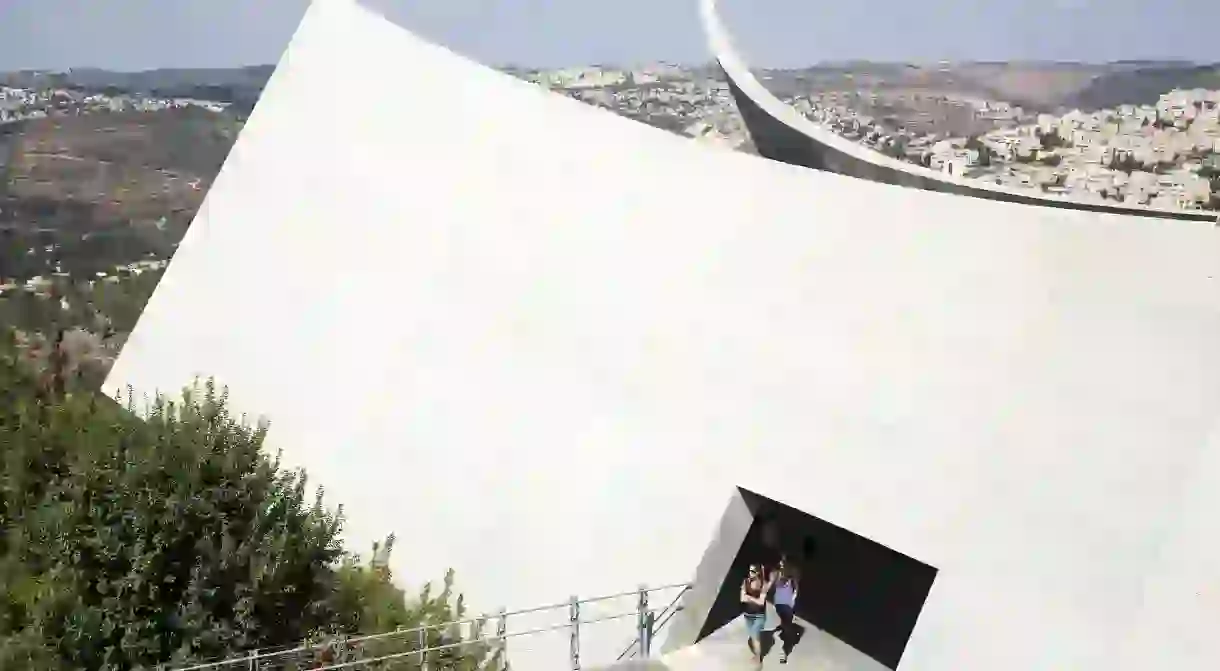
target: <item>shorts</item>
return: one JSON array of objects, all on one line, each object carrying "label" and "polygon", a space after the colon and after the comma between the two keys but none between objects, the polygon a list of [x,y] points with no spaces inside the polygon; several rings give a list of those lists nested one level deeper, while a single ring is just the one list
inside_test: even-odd
[{"label": "shorts", "polygon": [[763,631],[766,619],[765,613],[760,614],[744,614],[748,634],[750,638],[759,638]]}]

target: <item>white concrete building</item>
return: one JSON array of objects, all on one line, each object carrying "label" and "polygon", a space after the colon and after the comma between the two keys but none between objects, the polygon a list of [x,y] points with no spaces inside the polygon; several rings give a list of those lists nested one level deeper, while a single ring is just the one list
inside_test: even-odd
[{"label": "white concrete building", "polygon": [[[757,549],[761,511],[801,522],[811,596],[802,615],[818,635],[857,655],[849,667],[925,671],[1062,669],[1212,671],[1220,644],[1213,627],[1220,610],[1220,537],[1213,528],[1220,492],[1220,232],[1210,225],[1028,206],[897,187],[716,150],[537,88],[454,55],[345,0],[321,0],[310,9],[252,117],[106,383],[106,389],[176,390],[202,374],[229,385],[235,409],[270,416],[269,443],[345,505],[348,539],[359,548],[391,531],[410,539],[393,558],[395,574],[429,580],[452,566],[473,610],[517,608],[671,582],[694,582],[665,644],[730,665],[742,646],[688,647],[732,617],[742,563]],[[567,633],[511,641],[514,669],[569,669]],[[349,85],[391,96],[332,119],[307,113],[340,72]],[[582,628],[583,664],[611,661],[634,634],[630,622]],[[319,286],[317,267],[335,279]]]}]

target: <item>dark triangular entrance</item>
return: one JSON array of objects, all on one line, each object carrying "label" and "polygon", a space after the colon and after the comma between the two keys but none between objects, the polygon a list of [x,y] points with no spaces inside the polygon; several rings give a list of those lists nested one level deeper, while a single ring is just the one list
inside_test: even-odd
[{"label": "dark triangular entrance", "polygon": [[896,669],[937,573],[937,569],[853,532],[759,494],[738,487],[727,510],[716,539],[701,562],[688,605],[693,606],[687,614],[684,633],[671,642],[681,645],[704,639],[740,615],[739,590],[750,563],[773,565],[783,556],[801,572],[800,591],[795,615],[891,669]]}]

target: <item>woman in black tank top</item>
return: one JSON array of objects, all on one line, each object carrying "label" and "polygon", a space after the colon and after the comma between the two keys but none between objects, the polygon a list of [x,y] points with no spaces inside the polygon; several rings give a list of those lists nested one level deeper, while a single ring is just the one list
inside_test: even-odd
[{"label": "woman in black tank top", "polygon": [[763,600],[763,586],[761,578],[747,578],[744,582],[742,588],[746,595],[747,599],[743,601],[743,611],[747,614],[751,615],[760,614],[765,614],[765,607],[758,602]]},{"label": "woman in black tank top", "polygon": [[749,574],[742,584],[740,597],[748,634],[748,646],[758,666],[762,666],[762,654],[761,635],[765,621],[766,605],[766,596],[770,590],[771,585],[766,579],[760,566],[752,565],[749,570]]}]

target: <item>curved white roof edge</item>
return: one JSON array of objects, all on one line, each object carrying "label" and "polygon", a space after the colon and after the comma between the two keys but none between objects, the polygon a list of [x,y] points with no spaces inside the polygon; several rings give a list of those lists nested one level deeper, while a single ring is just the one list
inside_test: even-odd
[{"label": "curved white roof edge", "polygon": [[[1027,204],[1134,215],[1220,223],[1220,216],[1215,213],[1174,210],[1133,205],[1092,203],[999,186],[982,181],[957,177],[899,160],[871,150],[817,125],[771,93],[755,76],[744,59],[734,47],[732,39],[719,13],[717,0],[700,0],[702,21],[711,52],[732,85],[775,122],[806,137],[812,142],[844,155],[867,166],[892,171],[898,174],[876,180],[930,190],[950,190],[957,194],[990,199],[1013,200]],[[752,136],[756,131],[747,124],[747,128]],[[902,183],[913,181],[914,185]]]}]

